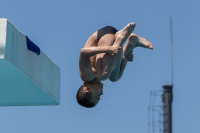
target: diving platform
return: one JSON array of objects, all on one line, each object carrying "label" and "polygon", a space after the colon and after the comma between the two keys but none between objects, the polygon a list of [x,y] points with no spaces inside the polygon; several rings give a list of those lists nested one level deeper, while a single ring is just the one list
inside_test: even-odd
[{"label": "diving platform", "polygon": [[43,53],[38,46],[33,43],[35,42],[24,35],[17,29],[5,18],[0,18],[0,106],[32,106],[55,105],[59,105],[60,101],[60,68]]}]

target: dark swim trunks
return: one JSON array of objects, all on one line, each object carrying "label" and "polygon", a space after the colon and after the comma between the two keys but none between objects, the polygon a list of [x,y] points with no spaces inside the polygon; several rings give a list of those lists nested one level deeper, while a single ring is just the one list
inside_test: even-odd
[{"label": "dark swim trunks", "polygon": [[106,26],[98,30],[97,39],[97,41],[99,41],[101,37],[105,35],[106,34],[115,34],[118,30],[115,28],[111,26]]}]

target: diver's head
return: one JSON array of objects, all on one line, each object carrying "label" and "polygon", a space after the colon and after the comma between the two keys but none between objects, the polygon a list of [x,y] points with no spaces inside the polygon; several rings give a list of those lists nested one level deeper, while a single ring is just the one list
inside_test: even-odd
[{"label": "diver's head", "polygon": [[91,108],[97,105],[100,99],[100,96],[103,95],[103,84],[99,82],[85,82],[79,89],[76,96],[77,101],[80,105],[85,107],[87,108]]}]

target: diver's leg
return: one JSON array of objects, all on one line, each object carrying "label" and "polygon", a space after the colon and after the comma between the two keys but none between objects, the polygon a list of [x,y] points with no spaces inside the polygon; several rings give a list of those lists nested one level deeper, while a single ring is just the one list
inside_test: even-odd
[{"label": "diver's leg", "polygon": [[[119,52],[119,54],[115,57],[110,56],[112,55],[106,54],[98,54],[96,57],[96,71],[98,76],[101,80],[105,80],[109,78],[111,74],[111,73],[115,67],[121,57],[123,52]],[[134,29],[135,25],[135,23],[134,22],[127,24],[124,28],[116,33],[114,37],[115,37],[115,40],[113,44],[107,42],[111,39],[107,39],[109,35],[110,36],[112,36],[108,34],[102,37],[99,41],[98,47],[99,46],[103,46],[107,45],[111,46],[110,45],[117,47],[122,47],[123,44],[130,35]],[[106,44],[107,43],[109,44]]]},{"label": "diver's leg", "polygon": [[[114,82],[120,79],[122,76],[128,61],[133,61],[130,59],[131,55],[132,54],[129,53],[132,53],[133,49],[138,46],[146,48],[153,49],[153,45],[150,42],[143,38],[138,36],[137,35],[132,33],[129,37],[126,44],[123,49],[123,53],[121,57],[122,58],[118,57],[118,62],[115,68],[112,72],[109,78],[110,80]],[[126,56],[128,55],[126,54],[130,54],[130,55],[127,56],[129,56],[129,60]]]},{"label": "diver's leg", "polygon": [[117,63],[115,68],[112,72],[109,78],[110,81],[115,82],[119,80],[122,76],[128,61],[128,60],[124,54],[125,52],[126,54],[126,50],[127,49],[123,48],[123,52],[122,50],[117,59]]}]

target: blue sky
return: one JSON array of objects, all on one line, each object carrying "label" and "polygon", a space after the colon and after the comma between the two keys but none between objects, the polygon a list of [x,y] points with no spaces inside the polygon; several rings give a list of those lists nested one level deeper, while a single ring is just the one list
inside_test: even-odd
[{"label": "blue sky", "polygon": [[[162,90],[162,85],[171,83],[170,58],[170,23],[169,18],[173,17],[174,53],[174,91],[173,114],[173,133],[196,133],[200,132],[199,122],[200,124],[200,95],[199,81],[200,77],[200,63],[199,59],[200,39],[200,24],[199,26],[200,18],[200,2],[196,0],[190,1],[160,1],[130,0],[116,1],[112,0],[108,1],[103,0],[99,1],[80,1],[76,0],[70,1],[63,0],[55,1],[51,0],[35,1],[22,0],[18,1],[8,0],[1,0],[0,17],[6,18],[25,35],[26,35],[41,48],[41,50],[61,68],[61,102],[59,106],[37,106],[15,107],[0,107],[0,129],[2,133],[81,133],[129,133],[133,132],[142,133],[147,133],[148,129],[148,111],[150,91],[158,90]],[[135,33],[149,40],[154,44],[154,51],[137,47],[134,51],[134,62],[128,64],[124,74],[121,80],[115,83],[104,81],[104,94],[98,106],[92,109],[87,109],[80,106],[76,103],[75,97],[77,90],[83,82],[79,79],[78,62],[79,52],[87,39],[93,32],[106,25],[111,25],[120,30],[123,26],[132,21],[137,22]]]}]

